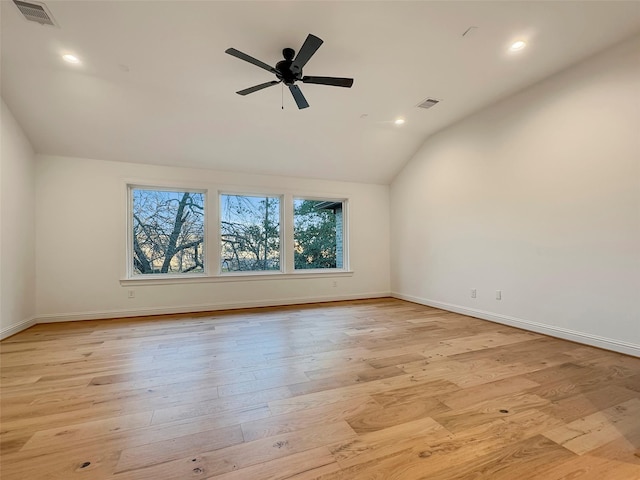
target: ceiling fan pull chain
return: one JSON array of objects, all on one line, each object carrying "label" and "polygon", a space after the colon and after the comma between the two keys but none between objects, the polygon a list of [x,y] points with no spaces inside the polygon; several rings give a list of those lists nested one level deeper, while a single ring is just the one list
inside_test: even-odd
[{"label": "ceiling fan pull chain", "polygon": [[282,110],[284,110],[284,99],[283,101],[284,95],[284,84],[281,84],[281,100]]}]

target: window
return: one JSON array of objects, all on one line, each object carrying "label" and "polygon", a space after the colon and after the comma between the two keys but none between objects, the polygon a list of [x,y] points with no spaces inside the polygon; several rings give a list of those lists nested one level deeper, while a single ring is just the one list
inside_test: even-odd
[{"label": "window", "polygon": [[202,273],[205,269],[204,255],[205,193],[200,191],[185,191],[165,190],[130,186],[131,224],[131,271],[133,275]]},{"label": "window", "polygon": [[294,201],[294,269],[344,269],[344,236],[343,201],[326,201],[297,198]]},{"label": "window", "polygon": [[[123,265],[126,275],[121,281],[121,285],[164,284],[212,282],[238,282],[269,278],[310,278],[324,276],[350,276],[348,256],[348,202],[347,198],[309,197],[271,191],[264,193],[249,192],[240,187],[237,193],[232,190],[221,190],[224,186],[201,184],[187,187],[178,185],[160,186],[134,182],[126,184],[127,200],[127,256]],[[212,190],[221,192],[211,197],[206,194]]]},{"label": "window", "polygon": [[281,203],[279,196],[263,196],[220,194],[220,208],[221,272],[258,271],[277,271],[281,269],[280,207]]}]

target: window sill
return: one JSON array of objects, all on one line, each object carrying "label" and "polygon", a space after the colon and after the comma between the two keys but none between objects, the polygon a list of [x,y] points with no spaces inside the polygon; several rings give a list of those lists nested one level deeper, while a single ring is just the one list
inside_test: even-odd
[{"label": "window sill", "polygon": [[349,277],[353,276],[354,271],[338,270],[308,270],[290,273],[274,272],[228,273],[216,275],[209,275],[203,274],[199,275],[179,276],[161,275],[163,276],[142,276],[135,278],[120,279],[120,286],[166,285],[175,284],[210,283],[243,282],[250,281],[300,279],[303,278],[320,278]]}]

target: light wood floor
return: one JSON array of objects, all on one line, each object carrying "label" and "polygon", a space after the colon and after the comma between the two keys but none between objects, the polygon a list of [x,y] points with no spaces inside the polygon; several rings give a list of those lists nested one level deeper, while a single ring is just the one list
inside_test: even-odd
[{"label": "light wood floor", "polygon": [[112,320],[39,325],[1,342],[2,399],[1,410],[2,479],[178,480],[215,478],[219,480],[306,479],[491,479],[556,479],[640,480],[640,359],[600,350],[398,300],[384,299],[281,308],[258,309],[194,316]]}]

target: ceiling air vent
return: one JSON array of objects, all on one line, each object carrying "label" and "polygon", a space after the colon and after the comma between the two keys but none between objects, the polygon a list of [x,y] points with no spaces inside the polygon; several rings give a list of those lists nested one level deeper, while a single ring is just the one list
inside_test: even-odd
[{"label": "ceiling air vent", "polygon": [[427,98],[426,100],[417,105],[420,108],[428,109],[434,106],[440,102],[439,100],[431,98]]},{"label": "ceiling air vent", "polygon": [[27,2],[18,0],[14,0],[15,4],[27,20],[30,21],[36,22],[42,25],[48,25],[57,26],[48,8],[43,3],[37,2]]}]

